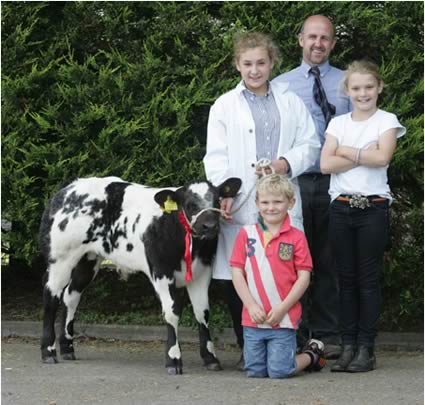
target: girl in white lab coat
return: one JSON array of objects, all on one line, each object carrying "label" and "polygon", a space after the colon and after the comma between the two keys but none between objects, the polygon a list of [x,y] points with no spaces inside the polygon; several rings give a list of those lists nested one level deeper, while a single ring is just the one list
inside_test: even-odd
[{"label": "girl in white lab coat", "polygon": [[[238,177],[242,179],[241,193],[234,199],[222,199],[221,208],[227,212],[220,231],[216,261],[213,272],[213,279],[226,280],[228,302],[238,343],[242,349],[243,343],[241,320],[242,304],[233,287],[229,262],[235,238],[242,226],[256,223],[258,214],[255,202],[255,191],[245,200],[253,188],[257,177],[256,162],[264,158],[269,159],[276,173],[289,176],[295,190],[295,206],[288,212],[292,225],[303,230],[300,192],[296,177],[313,165],[320,152],[320,142],[312,119],[302,100],[295,94],[287,90],[287,83],[270,83],[272,70],[277,58],[277,49],[269,36],[262,33],[244,33],[237,37],[234,43],[234,63],[241,76],[241,81],[234,89],[219,97],[211,108],[208,122],[207,147],[204,163],[207,178],[214,184],[218,184],[230,177]],[[242,207],[232,215],[232,211],[238,208],[242,202]],[[243,357],[238,367],[243,369]]]}]

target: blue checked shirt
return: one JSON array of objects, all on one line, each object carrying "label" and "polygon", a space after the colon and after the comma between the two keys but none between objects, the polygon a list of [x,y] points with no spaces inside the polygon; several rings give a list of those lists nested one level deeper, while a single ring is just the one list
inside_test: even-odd
[{"label": "blue checked shirt", "polygon": [[[300,66],[275,78],[274,81],[289,82],[289,89],[298,95],[303,100],[313,119],[322,147],[325,139],[324,135],[326,128],[325,119],[319,105],[315,101],[313,95],[314,76],[309,71],[311,67],[303,61]],[[342,87],[342,83],[344,72],[330,65],[328,61],[318,66],[320,71],[320,79],[325,90],[328,101],[336,107],[336,112],[335,116],[341,115],[353,111],[349,97],[345,95]],[[305,172],[320,173],[320,157],[314,165]]]},{"label": "blue checked shirt", "polygon": [[256,144],[257,160],[264,158],[271,159],[269,160],[277,159],[277,154],[280,137],[280,115],[272,92],[269,86],[266,96],[257,96],[247,89],[243,90],[244,96],[248,103],[255,124]]}]

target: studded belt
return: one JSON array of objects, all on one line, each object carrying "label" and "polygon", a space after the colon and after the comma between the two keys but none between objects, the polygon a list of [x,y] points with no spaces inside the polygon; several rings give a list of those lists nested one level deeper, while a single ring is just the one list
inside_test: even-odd
[{"label": "studded belt", "polygon": [[350,207],[355,208],[366,209],[364,208],[370,207],[370,202],[383,202],[387,200],[387,199],[382,197],[376,196],[364,196],[359,194],[356,194],[352,195],[341,195],[336,198],[336,200],[340,201],[347,202],[349,203]]}]

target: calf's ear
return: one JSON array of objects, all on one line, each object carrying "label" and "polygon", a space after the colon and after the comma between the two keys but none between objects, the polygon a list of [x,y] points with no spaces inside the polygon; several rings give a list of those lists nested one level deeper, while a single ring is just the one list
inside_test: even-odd
[{"label": "calf's ear", "polygon": [[177,193],[171,190],[162,190],[155,194],[154,199],[158,205],[159,205],[162,210],[168,213],[178,210],[178,198]]},{"label": "calf's ear", "polygon": [[240,178],[238,178],[232,177],[223,182],[222,184],[218,186],[219,197],[226,198],[231,197],[235,197],[240,188],[242,184],[242,182]]}]

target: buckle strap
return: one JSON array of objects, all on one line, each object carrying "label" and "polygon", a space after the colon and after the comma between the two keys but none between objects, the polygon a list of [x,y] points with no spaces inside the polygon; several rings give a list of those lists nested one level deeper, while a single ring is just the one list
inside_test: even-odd
[{"label": "buckle strap", "polygon": [[364,196],[359,194],[355,194],[353,195],[341,195],[336,198],[336,200],[341,201],[348,202],[351,208],[355,208],[364,209],[368,207],[370,207],[370,202],[383,202],[387,200],[387,199],[382,197],[368,196]]}]

